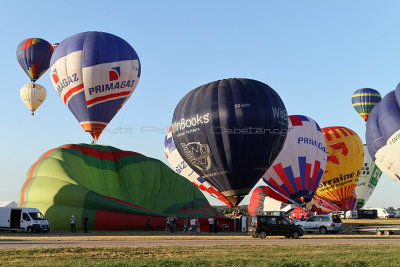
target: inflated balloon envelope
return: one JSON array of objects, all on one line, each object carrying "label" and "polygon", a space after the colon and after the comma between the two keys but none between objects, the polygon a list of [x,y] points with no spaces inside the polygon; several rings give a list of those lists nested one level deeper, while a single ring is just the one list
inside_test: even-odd
[{"label": "inflated balloon envelope", "polygon": [[281,150],[287,134],[287,114],[285,106],[277,93],[269,86],[259,81],[247,79],[224,79],[200,86],[187,94],[179,103],[175,109],[172,124],[172,136],[180,155],[196,173],[217,189],[235,206],[249,193],[262,175],[270,166]]},{"label": "inflated balloon envelope", "polygon": [[138,83],[141,71],[140,62],[138,56],[129,43],[117,36],[108,33],[100,32],[85,32],[71,36],[60,43],[51,58],[50,67],[50,74],[53,85],[62,100],[79,122],[84,130],[90,133],[96,142],[104,129],[129,98],[135,89]]},{"label": "inflated balloon envelope", "polygon": [[165,137],[164,148],[165,154],[174,171],[184,177],[193,183],[196,187],[223,202],[229,207],[233,208],[234,206],[220,191],[211,185],[204,179],[195,172],[190,167],[187,163],[182,157],[179,153],[173,140],[172,135],[172,128],[171,126]]},{"label": "inflated balloon envelope", "polygon": [[289,115],[288,133],[283,148],[274,162],[268,170],[262,177],[263,181],[274,190],[284,196],[294,204],[299,205],[311,201],[325,171],[327,160],[327,150],[324,136],[317,122],[307,116],[299,115]]},{"label": "inflated balloon envelope", "polygon": [[357,134],[352,130],[348,128],[339,126],[321,128],[325,137],[327,148],[327,152],[328,156],[327,161],[326,171],[319,185],[316,195],[343,208],[349,201],[353,193],[359,177],[363,162],[363,145],[361,140]]},{"label": "inflated balloon envelope", "polygon": [[366,139],[368,150],[372,158],[381,170],[385,174],[396,182],[400,182],[400,110],[399,106],[400,94],[400,83],[396,88],[396,90],[389,93],[385,96],[379,104],[374,107],[367,122]]},{"label": "inflated balloon envelope", "polygon": [[17,48],[17,59],[21,67],[31,80],[33,83],[37,80],[46,72],[49,67],[50,59],[53,52],[53,48],[51,44],[45,40],[40,38],[28,38],[20,43]]},{"label": "inflated balloon envelope", "polygon": [[357,208],[362,208],[368,200],[372,194],[382,174],[382,172],[371,157],[367,149],[367,147],[364,143],[364,160],[362,169],[360,174],[359,179],[355,188],[355,193],[357,197]]}]

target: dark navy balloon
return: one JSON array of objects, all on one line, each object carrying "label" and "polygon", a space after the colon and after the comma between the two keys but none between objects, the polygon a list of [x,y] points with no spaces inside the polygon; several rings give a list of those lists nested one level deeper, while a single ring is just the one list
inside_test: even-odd
[{"label": "dark navy balloon", "polygon": [[234,205],[238,205],[242,198],[250,192],[253,187],[270,166],[278,155],[282,148],[286,138],[288,121],[286,109],[279,95],[269,86],[259,81],[247,79],[224,79],[201,86],[191,91],[180,101],[175,110],[172,123],[173,138],[180,155],[197,173],[225,195]]},{"label": "dark navy balloon", "polygon": [[22,68],[31,80],[33,82],[40,78],[46,71],[49,67],[50,60],[53,52],[53,48],[51,44],[45,40],[40,38],[30,38],[23,41],[18,45],[16,53],[18,62]]}]

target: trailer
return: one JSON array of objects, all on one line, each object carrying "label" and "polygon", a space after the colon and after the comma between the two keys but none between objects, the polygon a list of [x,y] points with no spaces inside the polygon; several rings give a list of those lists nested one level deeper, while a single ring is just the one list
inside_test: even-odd
[{"label": "trailer", "polygon": [[395,233],[396,231],[400,231],[400,225],[381,225],[369,226],[363,225],[361,226],[355,227],[353,228],[353,232],[359,233],[362,232],[374,232],[378,235],[391,235]]}]

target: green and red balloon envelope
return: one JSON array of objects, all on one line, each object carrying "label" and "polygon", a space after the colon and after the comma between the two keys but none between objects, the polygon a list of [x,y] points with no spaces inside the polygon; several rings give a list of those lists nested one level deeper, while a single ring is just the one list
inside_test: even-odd
[{"label": "green and red balloon envelope", "polygon": [[25,182],[20,193],[20,207],[37,207],[48,219],[53,229],[67,229],[69,225],[69,219],[73,214],[78,220],[87,214],[89,218],[89,229],[104,230],[117,230],[145,228],[147,216],[152,216],[152,227],[161,228],[165,227],[165,216],[175,214],[179,219],[192,216],[199,217],[207,217],[217,215],[203,195],[191,182],[176,173],[160,161],[131,151],[125,151],[109,146],[78,144],[79,145],[70,144],[49,150],[41,156],[28,171]]}]

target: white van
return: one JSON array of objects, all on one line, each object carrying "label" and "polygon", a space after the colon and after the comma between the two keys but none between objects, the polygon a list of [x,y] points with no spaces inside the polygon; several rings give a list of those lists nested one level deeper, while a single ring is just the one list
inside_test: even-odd
[{"label": "white van", "polygon": [[364,208],[367,210],[376,210],[377,212],[377,217],[380,218],[389,218],[393,217],[393,214],[389,211],[383,208]]},{"label": "white van", "polygon": [[31,233],[36,232],[41,232],[46,233],[50,230],[50,226],[47,220],[39,210],[35,208],[22,208],[4,207],[0,207],[0,230],[2,231],[6,230],[15,231],[26,231]]}]

